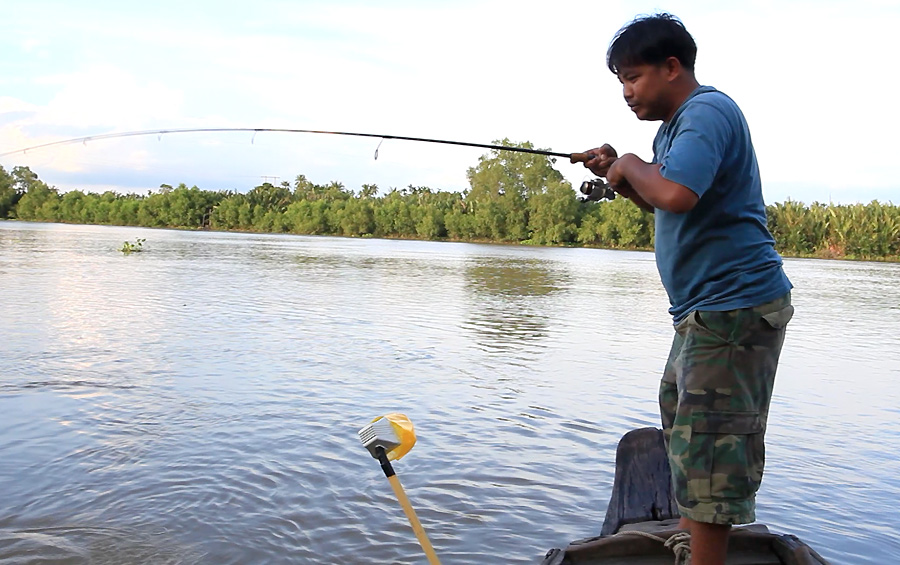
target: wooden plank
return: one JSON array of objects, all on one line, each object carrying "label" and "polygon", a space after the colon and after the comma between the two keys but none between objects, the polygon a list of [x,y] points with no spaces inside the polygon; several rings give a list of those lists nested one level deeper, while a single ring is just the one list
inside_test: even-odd
[{"label": "wooden plank", "polygon": [[[583,560],[576,558],[569,562],[573,565],[672,565],[674,561],[674,554],[662,555],[624,556],[612,557],[593,557]],[[776,555],[762,555],[757,552],[734,552],[727,555],[726,565],[783,565],[781,560]]]},{"label": "wooden plank", "polygon": [[604,536],[613,534],[624,524],[653,520],[663,520],[680,517],[672,490],[669,464],[662,431],[656,428],[641,428],[626,433],[620,441],[617,449],[614,485],[601,533]]}]

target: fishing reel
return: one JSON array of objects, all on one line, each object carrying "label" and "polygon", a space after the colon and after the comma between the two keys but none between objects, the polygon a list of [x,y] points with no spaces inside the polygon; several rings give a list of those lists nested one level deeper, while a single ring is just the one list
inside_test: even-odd
[{"label": "fishing reel", "polygon": [[596,179],[586,180],[581,184],[579,191],[586,196],[580,201],[585,202],[589,201],[612,200],[617,196],[615,190],[611,188],[609,184],[599,178]]}]

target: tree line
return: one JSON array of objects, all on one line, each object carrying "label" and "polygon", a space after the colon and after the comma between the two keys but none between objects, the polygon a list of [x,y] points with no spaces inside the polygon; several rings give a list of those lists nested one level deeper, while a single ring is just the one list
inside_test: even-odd
[{"label": "tree line", "polygon": [[[491,150],[466,172],[470,188],[458,193],[411,186],[379,194],[378,186],[366,184],[354,192],[339,182],[317,185],[300,174],[292,183],[262,184],[245,193],[166,185],[146,194],[88,193],[77,190],[62,193],[44,183],[28,167],[15,167],[9,173],[0,165],[0,218],[51,222],[347,236],[588,246],[616,249],[652,249],[654,240],[654,217],[622,198],[598,202],[581,202],[571,185],[553,166],[555,160],[547,156]],[[768,222],[780,252],[788,256],[900,260],[900,207],[881,203],[841,205],[815,203],[809,206],[790,200],[767,206]],[[513,146],[534,149],[527,141]],[[507,139],[494,143],[512,145]]]}]

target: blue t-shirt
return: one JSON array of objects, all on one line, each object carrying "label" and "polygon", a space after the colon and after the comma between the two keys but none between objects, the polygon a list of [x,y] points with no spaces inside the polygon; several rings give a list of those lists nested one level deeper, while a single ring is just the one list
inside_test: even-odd
[{"label": "blue t-shirt", "polygon": [[665,178],[688,188],[700,196],[696,206],[687,213],[679,214],[656,209],[655,214],[655,252],[658,269],[671,303],[670,312],[677,323],[693,310],[719,311],[758,306],[786,294],[792,286],[783,271],[781,258],[774,248],[774,240],[768,229],[758,166],[747,123],[737,104],[724,94],[709,86],[701,86],[695,90],[676,112],[670,122],[661,125],[654,141],[654,163],[661,164],[660,174]]}]

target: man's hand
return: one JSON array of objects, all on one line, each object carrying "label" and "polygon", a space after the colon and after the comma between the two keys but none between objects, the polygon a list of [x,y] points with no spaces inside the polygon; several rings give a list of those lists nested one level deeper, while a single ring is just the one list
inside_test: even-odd
[{"label": "man's hand", "polygon": [[634,157],[630,154],[625,155],[620,160],[615,149],[607,143],[601,147],[589,150],[584,153],[592,157],[583,165],[598,176],[605,177],[613,189],[622,196],[633,201],[637,205],[652,212],[654,208],[646,203],[631,186],[625,176],[625,168],[629,157]]},{"label": "man's hand", "polygon": [[606,178],[610,185],[617,193],[630,200],[640,207],[651,212],[655,211],[653,206],[647,203],[645,199],[633,188],[626,176],[628,170],[636,165],[635,160],[639,163],[643,163],[635,155],[629,153],[615,160],[609,168]]},{"label": "man's hand", "polygon": [[612,188],[624,197],[630,199],[634,200],[638,195],[625,176],[625,171],[628,164],[627,161],[633,155],[627,154],[616,160],[609,168],[607,175],[607,180]]},{"label": "man's hand", "polygon": [[618,157],[614,148],[608,144],[604,144],[602,147],[596,148],[586,151],[592,158],[585,162],[583,165],[596,175],[602,177],[606,177],[609,170]]},{"label": "man's hand", "polygon": [[622,159],[616,159],[608,168],[606,177],[611,186],[616,189],[627,187],[630,188],[625,175],[627,165],[627,161],[630,154],[626,154]]}]

